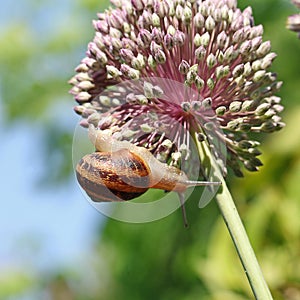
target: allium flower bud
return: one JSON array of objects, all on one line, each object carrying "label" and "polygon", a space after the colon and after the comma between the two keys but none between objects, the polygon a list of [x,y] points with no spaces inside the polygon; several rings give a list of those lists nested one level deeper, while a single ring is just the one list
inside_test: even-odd
[{"label": "allium flower bud", "polygon": [[[136,144],[148,148],[158,157],[163,157],[171,164],[178,165],[178,160],[188,156],[182,152],[192,153],[187,133],[197,132],[202,141],[207,140],[218,162],[223,155],[221,150],[206,137],[213,134],[218,137],[219,143],[227,146],[227,166],[222,166],[225,174],[228,166],[234,170],[235,174],[241,176],[241,165],[253,172],[262,164],[257,157],[261,153],[257,148],[259,143],[250,139],[257,133],[277,131],[284,126],[278,114],[282,111],[279,98],[275,96],[281,86],[281,82],[276,82],[276,75],[268,70],[276,56],[271,50],[270,41],[262,42],[263,29],[261,25],[254,26],[251,8],[247,8],[243,11],[237,8],[237,0],[170,1],[166,0],[113,0],[115,7],[98,16],[98,20],[94,21],[95,37],[89,44],[86,56],[76,69],[77,74],[69,81],[73,86],[71,91],[79,105],[74,110],[86,120],[81,125],[96,124],[101,129],[109,129],[130,132],[130,138],[123,136]],[[182,84],[185,88],[181,90],[168,86],[150,78],[159,78]],[[299,15],[290,18],[288,24],[290,29],[299,31]],[[171,100],[165,100],[166,90],[173,95]],[[173,146],[165,148],[166,140],[171,141]],[[195,93],[196,97],[190,96],[189,90]],[[216,135],[216,125],[221,130]],[[295,5],[299,5],[299,0],[294,0]],[[137,85],[129,80],[138,80]]]},{"label": "allium flower bud", "polygon": [[[300,13],[299,13],[288,17],[287,22],[287,28],[290,30],[298,33],[298,37],[300,38]],[[299,8],[300,8],[300,1],[298,0],[292,0],[292,3]]]}]

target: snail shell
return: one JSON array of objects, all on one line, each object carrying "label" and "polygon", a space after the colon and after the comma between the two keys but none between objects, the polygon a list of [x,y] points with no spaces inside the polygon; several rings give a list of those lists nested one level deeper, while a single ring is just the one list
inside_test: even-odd
[{"label": "snail shell", "polygon": [[149,170],[146,164],[128,150],[123,149],[117,151],[112,154],[108,152],[97,152],[84,156],[77,165],[76,171],[77,179],[81,186],[87,193],[93,201],[112,201],[129,200],[137,197],[147,191],[149,183],[149,178],[147,177]]}]

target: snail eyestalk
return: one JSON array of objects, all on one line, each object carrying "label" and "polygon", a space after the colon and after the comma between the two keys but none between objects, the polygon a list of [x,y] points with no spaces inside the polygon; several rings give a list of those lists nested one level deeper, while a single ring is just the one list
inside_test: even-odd
[{"label": "snail eyestalk", "polygon": [[220,181],[196,181],[186,180],[188,181],[180,182],[181,181],[177,182],[180,183],[184,184],[188,187],[203,186],[215,186],[220,185],[223,183]]}]

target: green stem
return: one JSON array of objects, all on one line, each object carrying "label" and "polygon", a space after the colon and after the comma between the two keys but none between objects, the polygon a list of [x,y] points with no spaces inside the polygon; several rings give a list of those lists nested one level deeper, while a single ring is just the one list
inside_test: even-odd
[{"label": "green stem", "polygon": [[235,246],[255,297],[255,299],[262,300],[273,300],[272,296],[264,278],[256,257],[245,230],[230,192],[222,175],[218,165],[205,142],[199,142],[195,135],[195,139],[199,152],[200,158],[203,157],[203,153],[205,153],[205,157],[209,159],[211,168],[212,168],[213,179],[221,182],[222,184],[218,192],[215,197],[218,205]]}]

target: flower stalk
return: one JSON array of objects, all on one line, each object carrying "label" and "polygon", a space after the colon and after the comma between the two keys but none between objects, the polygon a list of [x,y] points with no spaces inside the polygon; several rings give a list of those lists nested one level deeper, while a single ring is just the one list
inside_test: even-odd
[{"label": "flower stalk", "polygon": [[211,172],[213,180],[222,182],[219,190],[216,195],[215,198],[226,225],[228,229],[236,249],[254,295],[256,300],[271,300],[273,299],[264,277],[250,242],[236,207],[231,194],[223,177],[219,167],[205,141],[200,143],[195,133],[195,140],[199,152],[199,156],[202,156],[204,152],[206,157],[210,160]]}]

